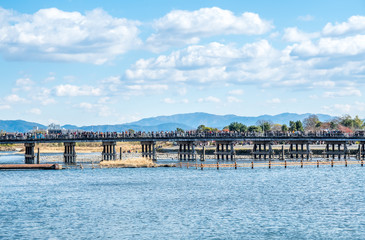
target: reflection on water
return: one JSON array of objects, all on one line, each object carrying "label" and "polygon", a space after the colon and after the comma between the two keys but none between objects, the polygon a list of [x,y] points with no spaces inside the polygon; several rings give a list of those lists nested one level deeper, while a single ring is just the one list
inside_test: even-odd
[{"label": "reflection on water", "polygon": [[[347,167],[339,166],[310,167],[272,168],[206,170],[171,168],[139,169],[95,169],[51,171],[0,171],[0,239],[126,239],[310,239],[365,239],[365,194],[363,184],[365,180],[364,168],[358,165]],[[23,155],[15,155],[6,158],[12,161],[23,161]],[[0,156],[0,162],[9,161]]]}]

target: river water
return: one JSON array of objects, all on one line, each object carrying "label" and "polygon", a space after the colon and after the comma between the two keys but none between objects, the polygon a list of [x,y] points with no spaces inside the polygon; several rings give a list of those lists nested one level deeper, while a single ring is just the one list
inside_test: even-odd
[{"label": "river water", "polygon": [[[59,171],[0,171],[0,239],[365,239],[365,192],[364,188],[365,176],[365,168],[358,165],[352,165],[348,167],[338,166],[305,167],[238,169],[204,170],[172,168],[136,169],[70,169]],[[17,162],[22,156],[0,156],[0,162]]]}]

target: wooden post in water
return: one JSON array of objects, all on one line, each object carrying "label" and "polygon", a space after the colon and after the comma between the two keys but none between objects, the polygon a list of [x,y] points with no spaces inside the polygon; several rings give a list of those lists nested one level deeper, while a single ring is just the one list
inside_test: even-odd
[{"label": "wooden post in water", "polygon": [[317,160],[317,168],[319,168],[319,160]]},{"label": "wooden post in water", "polygon": [[37,164],[40,164],[40,151],[38,147],[37,152]]},{"label": "wooden post in water", "polygon": [[237,164],[235,160],[234,166],[237,171]]},{"label": "wooden post in water", "polygon": [[303,159],[301,159],[301,168],[303,168]]},{"label": "wooden post in water", "polygon": [[217,170],[219,170],[219,162],[217,160]]},{"label": "wooden post in water", "polygon": [[120,147],[120,160],[122,160],[122,147]]},{"label": "wooden post in water", "polygon": [[346,168],[348,164],[347,163],[347,159],[345,159],[345,166]]},{"label": "wooden post in water", "polygon": [[285,162],[285,168],[287,168],[287,161],[285,159],[284,164]]},{"label": "wooden post in water", "polygon": [[203,170],[203,163],[201,163],[201,170]]},{"label": "wooden post in water", "polygon": [[333,157],[331,160],[331,167],[333,167]]},{"label": "wooden post in water", "polygon": [[269,168],[271,168],[271,160],[269,160]]},{"label": "wooden post in water", "polygon": [[187,170],[189,167],[189,163],[188,161],[186,167],[187,165]]},{"label": "wooden post in water", "polygon": [[252,160],[251,165],[252,170],[254,167],[254,162]]}]

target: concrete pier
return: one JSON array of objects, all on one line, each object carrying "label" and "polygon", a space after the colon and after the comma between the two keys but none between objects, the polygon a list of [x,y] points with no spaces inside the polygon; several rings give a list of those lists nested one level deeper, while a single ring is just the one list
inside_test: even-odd
[{"label": "concrete pier", "polygon": [[311,158],[312,154],[311,149],[310,151],[310,146],[308,141],[291,141],[290,144],[289,151],[289,155],[291,159],[296,159],[300,158],[302,159],[306,158],[308,160]]},{"label": "concrete pier", "polygon": [[142,151],[142,157],[146,157],[152,159],[154,161],[158,160],[157,159],[156,154],[156,145],[155,141],[141,141]]},{"label": "concrete pier", "polygon": [[116,160],[116,148],[115,150],[116,142],[114,141],[103,141],[102,144],[103,147],[102,158],[103,161],[114,160]]},{"label": "concrete pier", "polygon": [[345,141],[327,141],[325,142],[326,146],[325,150],[323,153],[324,157],[328,158],[332,157],[333,160],[337,155],[338,159],[341,159],[342,154],[346,160],[347,159],[348,151],[347,146],[347,142]]},{"label": "concrete pier", "polygon": [[229,160],[233,161],[234,159],[235,152],[234,151],[234,145],[233,141],[216,141],[216,149],[215,153],[217,160]]},{"label": "concrete pier", "polygon": [[25,143],[25,164],[33,164],[37,163],[35,161],[35,150],[34,152],[35,143]]},{"label": "concrete pier", "polygon": [[265,160],[268,157],[270,160],[273,156],[272,143],[271,141],[255,141],[254,144],[253,148],[252,153],[254,159],[262,159],[262,156]]},{"label": "concrete pier", "polygon": [[365,141],[360,141],[359,144],[357,156],[358,159],[361,160],[365,158]]},{"label": "concrete pier", "polygon": [[195,161],[196,159],[195,142],[193,141],[186,141],[182,142],[178,142],[179,147],[178,154],[178,159],[181,161]]},{"label": "concrete pier", "polygon": [[76,152],[75,148],[76,144],[75,142],[65,142],[64,145],[65,148],[64,153],[64,162],[67,164],[75,164],[76,162]]}]

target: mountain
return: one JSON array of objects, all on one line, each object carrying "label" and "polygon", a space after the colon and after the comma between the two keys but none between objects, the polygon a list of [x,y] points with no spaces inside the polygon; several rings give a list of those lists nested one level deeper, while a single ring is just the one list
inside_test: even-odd
[{"label": "mountain", "polygon": [[[260,120],[266,120],[275,123],[283,124],[287,124],[291,121],[296,121],[300,120],[302,121],[309,116],[313,114],[309,113],[303,114],[288,113],[284,113],[276,115],[263,115],[255,117],[249,117],[233,115],[217,115],[199,112],[195,113],[179,114],[168,116],[162,116],[147,118],[131,123],[132,124],[142,126],[153,126],[157,124],[168,123],[181,123],[190,126],[194,129],[200,125],[205,125],[211,127],[215,127],[221,129],[226,126],[233,122],[239,122],[249,126],[250,125],[254,125]],[[327,121],[333,118],[332,116],[328,115],[321,114],[317,114],[320,121]]]},{"label": "mountain", "polygon": [[33,129],[33,127],[37,127],[41,129],[45,129],[46,127],[44,125],[32,122],[29,122],[21,120],[0,120],[0,130],[3,130],[7,132],[27,132]]},{"label": "mountain", "polygon": [[[234,115],[219,115],[197,112],[198,113],[177,114],[169,116],[161,116],[141,119],[141,120],[134,122],[125,124],[109,125],[96,125],[79,127],[74,125],[64,125],[63,128],[72,130],[79,129],[87,131],[116,132],[125,131],[131,129],[138,131],[173,131],[177,128],[181,128],[185,130],[190,130],[195,129],[200,125],[204,125],[221,129],[233,122],[239,122],[248,126],[250,125],[254,125],[260,120],[270,121],[274,123],[287,124],[291,121],[303,120],[312,114],[308,113],[304,114],[286,113],[275,115],[263,115],[255,117],[240,116]],[[22,121],[23,120],[15,120],[1,121],[0,119],[0,130],[4,130],[8,132],[26,132],[33,129],[34,126],[45,130],[47,127],[38,123]],[[334,118],[331,115],[317,114],[320,121],[327,121]]]},{"label": "mountain", "polygon": [[89,126],[77,127],[72,125],[68,125],[62,126],[62,128],[69,129],[79,129],[87,131],[102,132],[117,132],[126,131],[130,129],[132,129],[136,131],[147,131],[145,132],[152,131],[175,131],[177,127],[178,128],[187,129],[191,129],[193,128],[184,124],[176,123],[162,123],[164,124],[160,124],[152,126],[143,126],[134,124],[130,124],[108,125],[97,125]]}]

